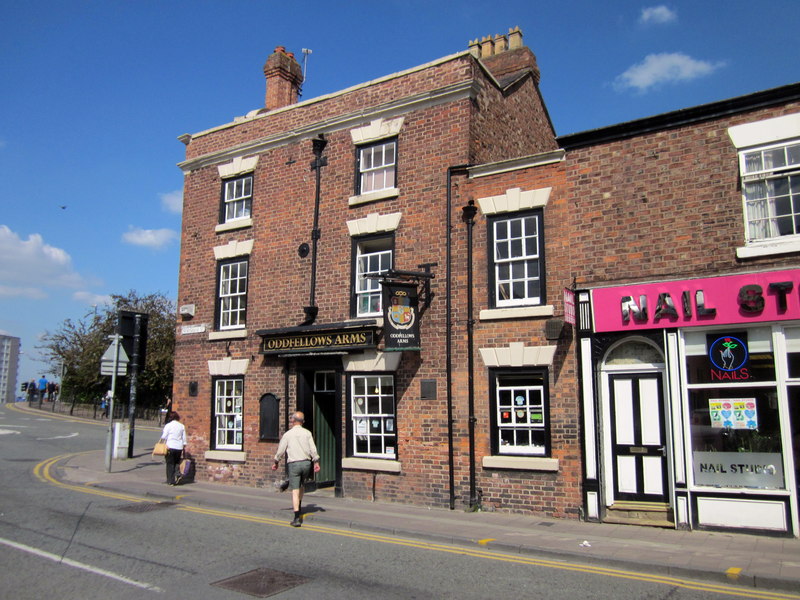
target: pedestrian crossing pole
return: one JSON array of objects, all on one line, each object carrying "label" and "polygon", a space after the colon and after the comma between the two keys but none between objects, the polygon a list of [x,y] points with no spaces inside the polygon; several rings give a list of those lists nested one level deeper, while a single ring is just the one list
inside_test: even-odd
[{"label": "pedestrian crossing pole", "polygon": [[107,472],[111,472],[111,468],[113,447],[113,440],[114,434],[113,430],[114,422],[114,403],[116,392],[116,381],[119,364],[119,355],[121,335],[115,334],[109,337],[113,339],[114,357],[111,385],[111,397],[109,400],[109,426],[106,444],[106,464]]}]

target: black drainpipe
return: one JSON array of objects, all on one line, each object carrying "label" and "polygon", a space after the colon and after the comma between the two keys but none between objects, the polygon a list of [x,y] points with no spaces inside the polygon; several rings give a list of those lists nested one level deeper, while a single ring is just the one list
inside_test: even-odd
[{"label": "black drainpipe", "polygon": [[481,505],[476,493],[475,434],[474,391],[474,359],[473,355],[474,345],[473,291],[473,260],[472,246],[474,219],[478,210],[473,200],[469,200],[468,205],[462,207],[463,219],[467,226],[467,333],[468,385],[468,424],[469,446],[469,510],[477,510]]},{"label": "black drainpipe", "polygon": [[457,172],[465,172],[469,165],[450,166],[447,171],[446,196],[446,390],[447,412],[448,450],[449,484],[449,510],[455,510],[455,493],[453,415],[452,382],[452,267],[452,187],[451,182],[453,174]]},{"label": "black drainpipe", "polygon": [[327,141],[321,133],[319,137],[312,140],[312,150],[316,159],[311,162],[311,170],[315,170],[315,203],[312,234],[312,254],[310,296],[309,306],[304,307],[305,319],[300,325],[310,325],[314,323],[318,313],[318,308],[315,303],[317,253],[318,241],[320,237],[319,221],[321,179],[321,168],[327,165],[327,158],[321,155],[327,144]]}]

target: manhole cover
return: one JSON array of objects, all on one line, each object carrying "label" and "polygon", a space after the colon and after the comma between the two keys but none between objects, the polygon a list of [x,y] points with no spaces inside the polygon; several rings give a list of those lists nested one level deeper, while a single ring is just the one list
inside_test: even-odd
[{"label": "manhole cover", "polygon": [[300,585],[310,580],[302,576],[266,568],[259,568],[239,575],[210,584],[215,586],[261,598],[265,598]]},{"label": "manhole cover", "polygon": [[134,513],[141,513],[148,512],[165,508],[168,508],[177,504],[176,502],[167,502],[147,503],[139,502],[141,503],[130,504],[119,507],[117,510]]}]

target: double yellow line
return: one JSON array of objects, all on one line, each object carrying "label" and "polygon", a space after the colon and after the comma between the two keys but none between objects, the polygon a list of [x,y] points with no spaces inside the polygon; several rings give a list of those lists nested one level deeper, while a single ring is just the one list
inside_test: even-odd
[{"label": "double yellow line", "polygon": [[[420,541],[324,526],[313,525],[313,516],[307,516],[303,525],[304,530],[360,540],[484,559],[508,563],[542,567],[663,585],[757,600],[800,600],[800,594],[764,591],[749,587],[735,587],[659,575],[530,557],[507,554],[486,550]],[[64,483],[55,478],[52,472],[60,462],[84,453],[59,455],[41,462],[34,467],[33,473],[39,480],[64,489],[132,502],[144,502],[153,501],[142,497],[92,488],[91,484],[76,485]],[[285,521],[259,516],[179,504],[176,509],[198,514],[272,526],[289,527]]]}]

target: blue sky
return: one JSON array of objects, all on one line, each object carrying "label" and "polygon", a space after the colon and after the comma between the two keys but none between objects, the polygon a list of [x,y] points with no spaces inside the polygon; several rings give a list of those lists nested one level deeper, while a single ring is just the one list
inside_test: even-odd
[{"label": "blue sky", "polygon": [[43,331],[55,331],[66,318],[79,319],[113,294],[161,292],[174,299],[177,291],[182,173],[175,165],[185,157],[178,136],[220,125],[263,105],[265,85],[261,67],[277,44],[301,57],[303,48],[311,49],[302,99],[308,99],[465,50],[470,40],[522,28],[525,43],[536,53],[542,74],[541,90],[558,134],[567,134],[760,91],[800,80],[800,56],[796,42],[800,0],[751,0],[650,2],[581,0],[554,2],[527,0],[438,2],[434,0],[333,1],[175,0],[0,1],[3,16],[0,33],[0,332],[23,338],[19,380],[28,380],[46,371],[34,350]]}]

